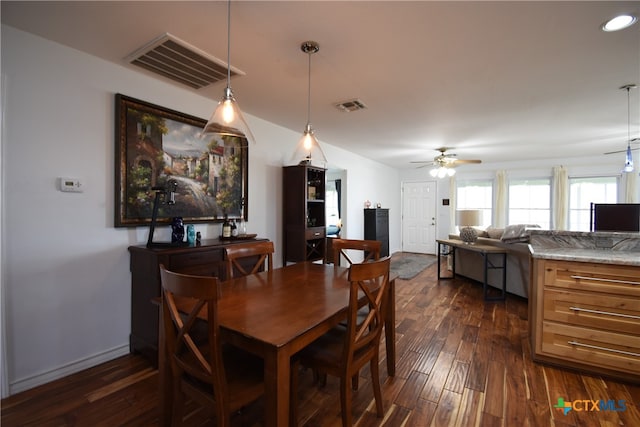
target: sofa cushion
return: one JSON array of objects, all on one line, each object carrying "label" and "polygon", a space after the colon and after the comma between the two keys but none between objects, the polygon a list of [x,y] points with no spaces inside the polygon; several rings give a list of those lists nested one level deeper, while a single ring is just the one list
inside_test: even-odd
[{"label": "sofa cushion", "polygon": [[504,230],[505,229],[492,227],[491,226],[486,229],[489,238],[498,239],[502,237]]},{"label": "sofa cushion", "polygon": [[540,225],[524,224],[518,224],[514,225],[510,225],[505,228],[501,238],[502,241],[506,243],[524,242],[528,242],[530,238],[530,229],[535,228],[540,228]]}]

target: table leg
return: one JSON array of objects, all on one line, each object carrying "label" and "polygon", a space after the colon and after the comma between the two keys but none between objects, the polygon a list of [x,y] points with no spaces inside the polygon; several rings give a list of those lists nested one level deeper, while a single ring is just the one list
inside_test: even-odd
[{"label": "table leg", "polygon": [[[484,299],[488,301],[495,301],[502,300],[506,299],[506,253],[501,253],[502,257],[502,266],[497,266],[489,261],[489,253],[484,253],[482,254],[484,261],[484,278],[483,289]],[[496,269],[500,269],[502,272],[501,276],[502,280],[502,287],[500,296],[488,297],[488,271],[490,268],[495,270]]]},{"label": "table leg", "polygon": [[485,299],[489,298],[488,297],[487,293],[488,281],[488,254],[484,253],[482,254],[484,266],[484,270],[483,279],[484,277],[483,284],[483,294]]},{"label": "table leg", "polygon": [[[446,253],[442,253],[442,243],[438,242],[437,276],[438,280],[443,279],[455,279],[455,260],[456,254],[455,256],[456,248],[450,246]],[[442,277],[441,272],[441,255],[448,255],[446,256],[452,255],[452,276]]]},{"label": "table leg", "polygon": [[438,242],[437,259],[437,278],[440,279],[441,277],[441,253],[442,255],[441,243]]},{"label": "table leg", "polygon": [[274,349],[266,354],[264,359],[265,403],[265,425],[268,427],[280,427],[289,425],[290,385],[290,358],[288,353],[282,349]]},{"label": "table leg", "polygon": [[387,369],[388,376],[395,376],[396,363],[395,328],[395,279],[390,281],[389,288],[390,296],[389,294],[387,312],[385,318],[385,341],[386,347]]}]

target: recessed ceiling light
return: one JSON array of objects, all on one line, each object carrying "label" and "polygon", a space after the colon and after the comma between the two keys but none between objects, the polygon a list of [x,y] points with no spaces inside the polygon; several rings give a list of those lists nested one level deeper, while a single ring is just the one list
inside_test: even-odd
[{"label": "recessed ceiling light", "polygon": [[625,15],[620,15],[613,18],[605,22],[601,27],[603,31],[607,32],[611,32],[621,30],[628,27],[632,25],[637,21],[636,17],[632,15],[624,14]]}]

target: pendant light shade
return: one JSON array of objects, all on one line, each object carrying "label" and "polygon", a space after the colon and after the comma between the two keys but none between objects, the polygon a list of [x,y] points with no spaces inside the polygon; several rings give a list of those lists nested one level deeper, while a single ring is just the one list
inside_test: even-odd
[{"label": "pendant light shade", "polygon": [[232,136],[244,138],[251,143],[255,143],[255,139],[243,115],[237,102],[234,97],[230,82],[231,76],[230,49],[230,13],[231,1],[229,0],[227,6],[227,84],[223,96],[203,130],[202,135],[206,137],[211,135]]},{"label": "pendant light shade", "polygon": [[634,168],[633,160],[630,145],[629,143],[626,152],[625,160],[625,164],[622,171],[625,172],[633,172]]},{"label": "pendant light shade", "polygon": [[303,134],[298,143],[292,159],[297,163],[304,164],[319,163],[322,167],[326,166],[327,160],[316,138],[310,121],[311,99],[311,55],[319,51],[319,47],[318,43],[312,41],[302,42],[301,49],[303,52],[308,54],[309,61],[308,72],[308,97],[307,122]]},{"label": "pendant light shade", "polygon": [[627,146],[625,158],[625,163],[622,172],[629,173],[634,171],[634,166],[631,148],[630,143],[631,143],[630,128],[630,89],[634,89],[638,87],[634,84],[628,84],[619,88],[627,91],[627,110],[628,114],[627,121],[628,126],[627,127]]}]

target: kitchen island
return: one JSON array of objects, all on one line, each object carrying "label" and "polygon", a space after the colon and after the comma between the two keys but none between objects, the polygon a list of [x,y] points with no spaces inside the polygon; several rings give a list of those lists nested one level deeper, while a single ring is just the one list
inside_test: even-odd
[{"label": "kitchen island", "polygon": [[529,311],[531,346],[535,361],[611,376],[640,384],[640,233],[546,231],[542,230],[532,230],[530,244],[532,260],[532,274]]}]

